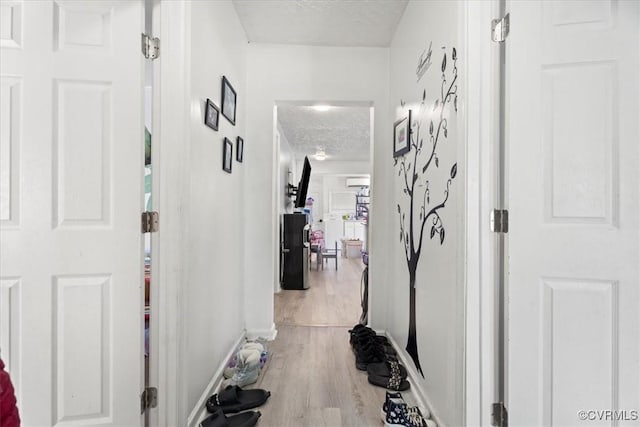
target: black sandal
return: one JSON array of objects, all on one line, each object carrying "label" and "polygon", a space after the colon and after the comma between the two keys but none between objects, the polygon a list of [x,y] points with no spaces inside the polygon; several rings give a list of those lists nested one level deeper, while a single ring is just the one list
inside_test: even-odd
[{"label": "black sandal", "polygon": [[249,411],[239,414],[230,416],[226,416],[222,410],[218,409],[210,416],[201,422],[199,426],[202,427],[254,427],[261,415],[260,411]]},{"label": "black sandal", "polygon": [[244,390],[238,386],[228,386],[223,390],[209,398],[206,403],[207,412],[213,413],[220,409],[225,413],[234,413],[260,406],[266,402],[271,393],[262,389],[256,389]]},{"label": "black sandal", "polygon": [[390,390],[399,391],[403,391],[409,389],[410,383],[400,375],[400,365],[397,361],[393,360],[388,361],[391,371],[391,375],[387,377],[376,375],[368,374],[368,380],[371,384],[389,389]]},{"label": "black sandal", "polygon": [[[386,361],[381,363],[374,363],[368,364],[367,369],[368,374],[381,377],[386,377],[388,378],[392,376],[392,371],[391,364],[394,360],[390,358]],[[402,379],[406,379],[408,374],[406,368],[395,360],[398,365],[399,369],[399,374]]]}]

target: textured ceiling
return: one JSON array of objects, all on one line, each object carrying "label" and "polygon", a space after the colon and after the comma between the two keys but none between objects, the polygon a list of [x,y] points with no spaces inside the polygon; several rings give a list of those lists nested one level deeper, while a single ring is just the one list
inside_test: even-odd
[{"label": "textured ceiling", "polygon": [[389,47],[393,34],[409,0],[232,0],[249,42],[327,46],[366,46]]},{"label": "textured ceiling", "polygon": [[301,159],[306,155],[312,155],[319,149],[323,149],[327,155],[327,160],[358,160],[365,161],[370,159],[370,111],[368,107],[332,107],[327,111],[316,111],[313,107],[303,106],[278,106],[278,121],[297,159]]}]

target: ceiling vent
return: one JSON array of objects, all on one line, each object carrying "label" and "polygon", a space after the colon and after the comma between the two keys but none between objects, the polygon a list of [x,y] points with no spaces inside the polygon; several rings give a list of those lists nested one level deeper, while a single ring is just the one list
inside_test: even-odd
[{"label": "ceiling vent", "polygon": [[368,187],[370,184],[370,178],[363,177],[361,178],[347,178],[346,183],[347,187],[364,187],[364,186]]}]

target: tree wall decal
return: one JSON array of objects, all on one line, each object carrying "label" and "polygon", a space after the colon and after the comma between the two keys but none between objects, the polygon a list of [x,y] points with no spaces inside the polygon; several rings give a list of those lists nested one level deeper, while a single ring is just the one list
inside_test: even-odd
[{"label": "tree wall decal", "polygon": [[[418,371],[424,377],[418,355],[416,332],[416,274],[418,263],[422,254],[425,229],[429,229],[430,240],[437,236],[442,246],[445,239],[445,224],[440,213],[449,199],[451,185],[457,173],[457,162],[451,166],[442,197],[432,204],[429,175],[441,165],[436,151],[440,142],[448,138],[447,105],[452,104],[457,114],[457,79],[458,75],[457,64],[457,53],[455,47],[451,51],[451,65],[447,73],[447,55],[445,50],[441,65],[441,85],[439,98],[436,98],[432,106],[427,106],[426,89],[422,92],[422,99],[419,109],[410,126],[410,151],[394,159],[394,166],[398,168],[398,175],[402,180],[404,199],[408,198],[408,207],[397,206],[400,229],[400,240],[403,244],[409,275],[410,296],[409,315],[409,329],[406,350],[413,360]],[[432,108],[433,117],[438,121],[435,125],[433,119],[428,119],[428,130],[427,144],[425,145],[422,131],[427,119],[425,115],[428,108]],[[409,158],[413,152],[413,161]],[[407,222],[406,213],[409,217]]]}]

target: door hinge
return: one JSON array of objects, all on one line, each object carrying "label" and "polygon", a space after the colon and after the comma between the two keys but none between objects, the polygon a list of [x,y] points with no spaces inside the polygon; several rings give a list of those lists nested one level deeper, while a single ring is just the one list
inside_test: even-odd
[{"label": "door hinge", "polygon": [[490,217],[491,227],[491,231],[498,233],[508,233],[508,211],[503,209],[494,209],[491,213],[491,219]]},{"label": "door hinge", "polygon": [[157,232],[159,227],[159,217],[158,212],[143,212],[141,215],[141,233]]},{"label": "door hinge", "polygon": [[153,38],[143,33],[141,35],[141,46],[142,52],[145,58],[153,60],[159,56],[160,43],[159,38]]},{"label": "door hinge", "polygon": [[507,14],[503,17],[498,19],[492,19],[491,29],[491,33],[492,41],[497,42],[504,42],[509,33],[510,20],[510,16],[511,15]]},{"label": "door hinge", "polygon": [[508,425],[507,412],[503,402],[492,403],[492,408],[491,425],[497,427],[507,427]]},{"label": "door hinge", "polygon": [[142,392],[141,397],[141,413],[143,413],[148,409],[157,407],[157,387],[148,387]]}]

